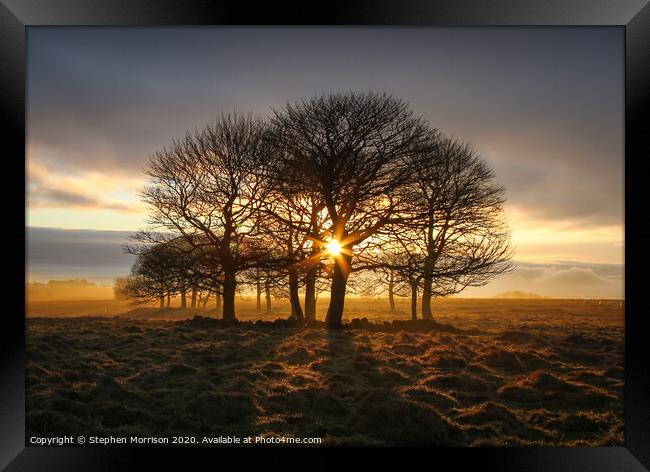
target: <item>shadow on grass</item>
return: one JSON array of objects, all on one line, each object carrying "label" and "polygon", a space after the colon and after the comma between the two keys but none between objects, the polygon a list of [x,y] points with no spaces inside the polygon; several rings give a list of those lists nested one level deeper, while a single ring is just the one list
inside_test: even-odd
[{"label": "shadow on grass", "polygon": [[327,390],[340,404],[340,410],[330,412],[341,416],[342,431],[337,432],[336,445],[356,444],[401,446],[458,444],[462,439],[459,429],[447,422],[435,409],[425,403],[410,399],[403,398],[398,391],[398,387],[408,384],[410,380],[408,376],[384,363],[380,357],[374,354],[372,345],[364,334],[352,331],[327,331],[327,352],[319,366],[319,370],[324,376]]}]

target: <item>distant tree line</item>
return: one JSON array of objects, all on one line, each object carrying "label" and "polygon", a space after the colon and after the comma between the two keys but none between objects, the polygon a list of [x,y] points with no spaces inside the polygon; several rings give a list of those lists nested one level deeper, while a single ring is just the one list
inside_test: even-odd
[{"label": "distant tree line", "polygon": [[150,209],[150,227],[134,235],[126,250],[138,257],[128,278],[118,280],[117,292],[141,301],[158,301],[161,308],[169,305],[170,296],[180,296],[182,306],[196,307],[215,295],[225,320],[236,320],[235,295],[239,286],[251,287],[257,295],[258,310],[270,308],[272,295],[289,298],[293,318],[314,321],[317,293],[329,290],[330,299],[325,322],[329,328],[341,327],[346,291],[387,292],[392,311],[396,296],[411,296],[412,319],[417,318],[419,300],[422,318],[432,319],[431,300],[436,297],[457,293],[470,286],[478,286],[511,269],[509,235],[503,212],[504,188],[495,182],[494,173],[470,144],[445,135],[414,114],[406,102],[385,94],[367,93],[335,93],[290,103],[263,119],[244,114],[225,114],[198,131],[190,132],[152,155],[147,165],[148,184],[140,194]]}]

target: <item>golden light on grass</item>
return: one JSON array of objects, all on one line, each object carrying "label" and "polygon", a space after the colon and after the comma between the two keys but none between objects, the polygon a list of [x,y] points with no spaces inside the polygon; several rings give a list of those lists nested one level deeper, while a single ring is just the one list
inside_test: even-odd
[{"label": "golden light on grass", "polygon": [[330,255],[334,257],[339,256],[342,250],[340,243],[335,239],[333,239],[327,243],[326,248]]}]

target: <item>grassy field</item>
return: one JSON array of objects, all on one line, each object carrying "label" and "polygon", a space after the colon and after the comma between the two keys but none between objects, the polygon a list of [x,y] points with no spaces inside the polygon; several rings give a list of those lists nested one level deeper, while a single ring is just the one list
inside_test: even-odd
[{"label": "grassy field", "polygon": [[[365,317],[374,324],[357,321],[341,332],[293,326],[289,323],[246,323],[226,328],[213,318],[215,311],[163,310],[96,303],[86,307],[29,305],[27,327],[27,436],[76,435],[210,435],[322,437],[325,445],[526,445],[601,446],[623,444],[624,340],[623,305],[620,301],[448,299],[435,302],[438,325],[395,320],[408,320],[407,301],[399,300],[397,314],[388,313],[385,301],[351,298],[347,303],[346,320]],[[260,317],[251,301],[240,300],[241,320],[286,318],[286,307],[278,303],[275,313]],[[90,317],[44,317],[68,313]]]}]

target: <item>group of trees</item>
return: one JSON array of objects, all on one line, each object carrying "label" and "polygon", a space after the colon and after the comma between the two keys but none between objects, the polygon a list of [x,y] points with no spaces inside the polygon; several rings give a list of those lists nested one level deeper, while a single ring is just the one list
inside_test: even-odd
[{"label": "group of trees", "polygon": [[326,319],[327,327],[340,328],[348,282],[352,273],[365,274],[367,288],[386,287],[393,307],[395,296],[412,296],[412,317],[417,317],[417,302],[420,298],[422,317],[432,319],[431,298],[456,293],[469,286],[477,286],[510,269],[509,233],[503,219],[504,188],[495,183],[493,172],[470,145],[441,133],[411,111],[406,102],[382,93],[339,93],[320,96],[288,104],[264,120],[241,114],[226,115],[153,154],[147,166],[149,181],[141,196],[151,209],[149,229],[135,234],[126,249],[138,257],[130,276],[120,282],[120,293],[143,300],[159,300],[162,307],[170,294],[180,294],[183,306],[189,292],[195,307],[197,296],[217,295],[222,302],[223,319],[235,320],[235,293],[242,284],[255,287],[260,307],[262,292],[269,304],[271,292],[289,298],[293,317],[315,320],[316,294],[329,286],[330,298]]}]

